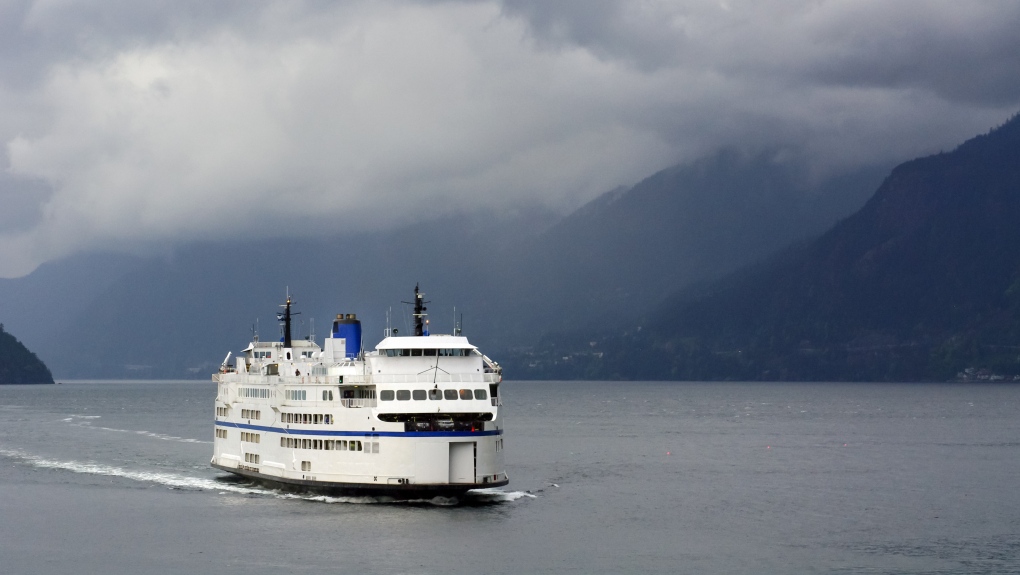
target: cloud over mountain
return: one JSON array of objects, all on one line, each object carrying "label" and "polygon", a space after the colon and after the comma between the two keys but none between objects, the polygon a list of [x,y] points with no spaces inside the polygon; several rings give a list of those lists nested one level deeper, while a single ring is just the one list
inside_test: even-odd
[{"label": "cloud over mountain", "polygon": [[78,2],[13,1],[0,5],[0,133],[5,171],[0,177],[0,277],[25,274],[44,261],[87,249],[139,249],[197,238],[256,237],[387,226],[456,211],[537,203],[564,210],[620,184],[630,184],[661,168],[727,146],[780,149],[819,172],[905,158],[947,146],[1010,115],[1020,104],[1020,6],[995,2],[623,2],[454,1],[314,2]]}]

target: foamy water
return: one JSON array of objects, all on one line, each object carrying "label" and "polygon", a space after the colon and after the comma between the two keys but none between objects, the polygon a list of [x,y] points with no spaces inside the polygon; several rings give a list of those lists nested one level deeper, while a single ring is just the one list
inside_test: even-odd
[{"label": "foamy water", "polygon": [[102,416],[92,416],[73,415],[61,420],[70,423],[78,427],[102,431],[117,433],[130,433],[149,437],[165,441],[173,441],[185,443],[212,444],[212,441],[189,438],[185,438],[167,434],[143,430],[137,430],[121,429],[94,425],[92,420],[101,419]]},{"label": "foamy water", "polygon": [[413,499],[379,496],[335,496],[299,494],[200,477],[163,472],[132,470],[101,463],[53,459],[9,449],[0,449],[0,455],[22,461],[38,468],[63,470],[75,473],[117,477],[142,482],[163,485],[177,489],[188,489],[267,496],[283,499],[295,499],[332,504],[344,503],[351,504],[366,504],[409,503],[451,506],[464,502],[485,503],[508,503],[527,497],[535,498],[533,494],[514,491],[508,492],[496,489],[485,489],[473,490],[460,497],[436,497],[424,499]]}]

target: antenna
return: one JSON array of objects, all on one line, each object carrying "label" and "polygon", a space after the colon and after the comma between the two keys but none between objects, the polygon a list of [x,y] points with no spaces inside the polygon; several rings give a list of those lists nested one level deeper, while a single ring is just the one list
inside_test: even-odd
[{"label": "antenna", "polygon": [[[421,336],[426,335],[425,320],[427,307],[423,304],[431,303],[432,302],[423,300],[424,294],[419,292],[419,284],[416,283],[415,289],[414,312],[413,314],[415,327],[415,336]],[[413,302],[403,302],[401,303],[409,304]]]},{"label": "antenna", "polygon": [[286,303],[280,306],[284,308],[284,312],[277,312],[277,319],[282,322],[284,334],[283,337],[284,348],[291,348],[292,346],[291,328],[292,318],[293,315],[297,315],[301,312],[291,312],[292,301],[289,292],[289,286],[287,289],[288,293]]}]

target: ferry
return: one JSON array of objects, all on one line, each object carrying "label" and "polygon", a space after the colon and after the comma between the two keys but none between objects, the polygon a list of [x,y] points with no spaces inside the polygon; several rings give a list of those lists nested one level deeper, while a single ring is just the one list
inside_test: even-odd
[{"label": "ferry", "polygon": [[278,317],[284,329],[281,341],[253,341],[230,363],[230,352],[213,378],[217,386],[213,467],[262,483],[290,490],[322,493],[409,496],[456,496],[472,489],[500,487],[509,484],[504,466],[501,397],[502,368],[476,348],[456,328],[453,335],[429,334],[424,297],[416,284],[413,303],[414,335],[399,335],[397,330],[388,328],[374,350],[364,351],[361,324],[355,314],[338,314],[321,348],[313,339],[291,339],[292,303],[289,294]]}]

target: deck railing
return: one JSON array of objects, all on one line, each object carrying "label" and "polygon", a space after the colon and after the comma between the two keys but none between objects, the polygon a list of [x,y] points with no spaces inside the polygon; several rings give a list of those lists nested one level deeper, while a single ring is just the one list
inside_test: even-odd
[{"label": "deck railing", "polygon": [[422,374],[380,374],[332,376],[265,376],[241,373],[213,374],[211,380],[218,383],[230,381],[240,384],[251,385],[308,385],[354,385],[393,384],[428,384],[463,383],[482,384],[499,383],[502,379],[499,373],[478,373],[460,374],[434,373],[430,371]]},{"label": "deck railing", "polygon": [[372,398],[342,398],[340,399],[342,407],[351,408],[368,408],[377,406],[377,400]]}]

